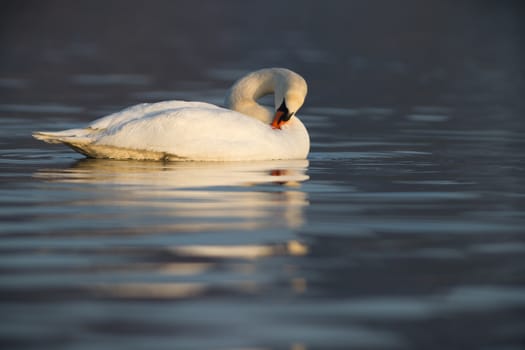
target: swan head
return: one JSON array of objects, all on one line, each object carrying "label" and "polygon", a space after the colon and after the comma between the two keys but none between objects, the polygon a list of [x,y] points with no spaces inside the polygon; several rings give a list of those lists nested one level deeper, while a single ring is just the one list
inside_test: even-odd
[{"label": "swan head", "polygon": [[[252,117],[270,125],[275,129],[279,129],[291,119],[297,112],[303,104],[307,93],[307,85],[304,79],[298,74],[290,70],[283,68],[266,68],[251,73],[238,80],[232,87],[226,97],[225,103],[226,107]],[[258,104],[257,100],[262,97],[270,94],[274,94],[274,108]]]},{"label": "swan head", "polygon": [[291,119],[303,105],[307,92],[307,85],[304,79],[298,74],[286,69],[280,69],[282,72],[282,79],[278,79],[276,84],[274,93],[275,101],[275,112],[271,126],[275,129],[279,129]]},{"label": "swan head", "polygon": [[273,120],[271,124],[272,128],[276,129],[280,129],[285,124],[295,115],[304,102],[304,96],[290,95],[282,99],[282,103],[276,109],[275,114]]}]

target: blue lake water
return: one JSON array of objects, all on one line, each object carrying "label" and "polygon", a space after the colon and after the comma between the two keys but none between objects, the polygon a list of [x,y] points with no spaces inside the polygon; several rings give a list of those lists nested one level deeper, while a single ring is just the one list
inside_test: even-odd
[{"label": "blue lake water", "polygon": [[[256,12],[243,2],[211,2],[201,5],[159,1],[148,7],[140,2],[79,2],[52,1],[9,6],[4,14],[0,62],[0,346],[9,349],[521,349],[525,344],[525,133],[523,25],[517,3],[496,4],[431,1],[406,7],[386,2],[271,2]],[[229,85],[246,71],[269,66],[284,66],[301,73],[309,83],[309,96],[299,116],[310,131],[312,146],[308,160],[217,163],[116,161],[87,159],[63,147],[40,143],[30,137],[33,130],[58,130],[77,126],[132,104],[170,99],[201,100],[220,104]]]}]

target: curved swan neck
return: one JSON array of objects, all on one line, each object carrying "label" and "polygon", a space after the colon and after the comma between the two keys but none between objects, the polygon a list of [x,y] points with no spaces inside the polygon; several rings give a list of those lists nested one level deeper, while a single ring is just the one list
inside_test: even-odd
[{"label": "curved swan neck", "polygon": [[272,120],[273,114],[273,110],[268,107],[260,105],[257,101],[260,98],[266,95],[273,93],[275,89],[275,84],[271,70],[265,69],[251,73],[237,81],[231,88],[227,94],[225,104],[227,108],[231,109],[258,119],[265,123],[269,124]]},{"label": "curved swan neck", "polygon": [[[267,68],[251,73],[237,81],[232,87],[226,97],[225,103],[226,107],[244,114],[248,115],[268,124],[272,122],[277,107],[281,105],[287,92],[293,89],[299,88],[300,93],[306,95],[306,84],[300,76],[290,70],[282,68]],[[262,97],[274,93],[275,109],[261,105],[256,101]]]}]

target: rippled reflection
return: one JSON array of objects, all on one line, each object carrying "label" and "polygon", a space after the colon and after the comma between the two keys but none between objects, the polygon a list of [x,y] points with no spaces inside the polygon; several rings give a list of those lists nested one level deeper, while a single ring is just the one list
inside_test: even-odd
[{"label": "rippled reflection", "polygon": [[[300,183],[308,179],[306,172],[309,162],[305,160],[287,161],[212,163],[196,162],[165,163],[153,162],[116,161],[87,159],[75,163],[72,167],[64,169],[43,169],[33,174],[36,178],[47,181],[67,184],[70,190],[84,193],[81,200],[76,200],[74,205],[107,206],[118,209],[115,215],[125,215],[138,211],[137,215],[143,217],[145,211],[160,219],[155,224],[156,230],[172,229],[193,231],[235,229],[252,229],[264,227],[300,227],[303,222],[303,209],[308,203],[306,194],[300,190]],[[133,222],[135,217],[127,218]],[[91,195],[84,195],[87,190]]]},{"label": "rippled reflection", "polygon": [[[300,242],[294,240],[279,244],[227,245],[187,245],[165,247],[164,254],[169,255],[171,260],[180,262],[165,263],[158,266],[144,266],[140,268],[165,277],[149,281],[142,279],[138,281],[114,281],[98,283],[89,286],[88,289],[99,296],[123,299],[132,298],[161,300],[166,299],[184,299],[202,297],[226,290],[230,293],[255,294],[260,293],[263,289],[261,281],[257,281],[256,268],[254,264],[254,260],[275,256],[302,256],[308,253],[308,247]],[[290,287],[297,294],[305,292],[307,283],[304,278],[292,277],[290,281]],[[229,274],[236,275],[232,280],[226,280]],[[226,279],[214,281],[219,275]]]},{"label": "rippled reflection", "polygon": [[75,163],[72,167],[65,169],[44,169],[37,172],[35,177],[66,182],[93,183],[106,183],[122,185],[159,186],[164,186],[172,188],[198,188],[222,186],[250,186],[260,184],[279,184],[293,186],[310,178],[305,173],[308,166],[308,160],[257,161],[253,162],[156,162],[134,161],[120,161],[97,159],[84,159]]},{"label": "rippled reflection", "polygon": [[[12,225],[11,230],[22,234],[4,237],[5,248],[19,249],[22,244],[25,252],[20,260],[3,259],[13,270],[3,281],[8,286],[37,292],[40,288],[57,288],[49,279],[39,279],[40,274],[48,277],[60,274],[61,288],[92,296],[114,299],[190,299],[223,293],[244,294],[261,294],[268,279],[280,279],[283,272],[273,266],[260,270],[258,264],[272,257],[299,257],[308,254],[310,248],[293,233],[304,224],[304,210],[309,204],[307,195],[300,187],[307,179],[308,161],[230,162],[226,163],[117,161],[85,159],[63,168],[43,168],[32,174],[36,185],[18,190],[17,194],[32,204],[17,208],[17,214],[28,219]],[[290,288],[298,294],[306,291],[306,281],[292,271],[284,273],[290,275]],[[37,261],[33,253],[42,250],[46,253]],[[51,298],[54,293],[45,293],[45,298]]]}]

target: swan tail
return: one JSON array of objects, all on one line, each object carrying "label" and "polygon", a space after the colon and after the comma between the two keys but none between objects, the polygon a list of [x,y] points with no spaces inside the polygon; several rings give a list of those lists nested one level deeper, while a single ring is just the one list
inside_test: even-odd
[{"label": "swan tail", "polygon": [[33,132],[32,136],[36,139],[52,144],[64,144],[77,152],[85,155],[88,157],[94,157],[94,154],[90,151],[93,140],[93,134],[94,130],[90,129],[70,129],[56,132],[39,131]]},{"label": "swan tail", "polygon": [[37,131],[32,134],[34,138],[52,144],[64,144],[77,152],[91,158],[122,159],[149,160],[183,160],[185,158],[163,152],[143,150],[136,150],[107,145],[100,145],[95,143],[97,133],[101,130],[89,129],[72,129],[55,132]]},{"label": "swan tail", "polygon": [[92,140],[91,136],[94,130],[84,129],[67,129],[69,130],[57,131],[58,132],[39,131],[33,132],[32,136],[36,139],[49,143],[54,144],[85,144],[91,142]]}]

